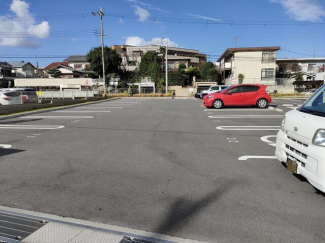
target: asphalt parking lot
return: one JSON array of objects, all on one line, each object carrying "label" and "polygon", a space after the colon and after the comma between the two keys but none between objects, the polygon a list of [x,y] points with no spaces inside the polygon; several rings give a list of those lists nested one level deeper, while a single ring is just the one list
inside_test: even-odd
[{"label": "asphalt parking lot", "polygon": [[286,112],[302,104],[303,100],[273,100],[272,109],[240,108],[226,108],[221,110],[205,109],[202,100],[186,99],[120,99],[111,101],[52,112],[39,113],[0,121],[0,205],[88,220],[200,241],[213,242],[324,242],[325,196],[319,193],[303,179],[292,175],[274,156],[275,137]]}]

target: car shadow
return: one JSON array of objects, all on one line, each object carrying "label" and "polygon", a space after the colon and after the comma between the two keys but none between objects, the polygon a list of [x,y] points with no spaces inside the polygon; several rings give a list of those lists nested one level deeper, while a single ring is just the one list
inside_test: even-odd
[{"label": "car shadow", "polygon": [[39,121],[43,119],[36,119],[30,118],[32,119],[28,119],[16,120],[12,121],[0,122],[0,125],[6,125],[10,124],[10,125],[23,123],[30,122]]},{"label": "car shadow", "polygon": [[0,157],[2,157],[18,153],[23,152],[25,152],[25,150],[15,149],[8,149],[0,148]]}]

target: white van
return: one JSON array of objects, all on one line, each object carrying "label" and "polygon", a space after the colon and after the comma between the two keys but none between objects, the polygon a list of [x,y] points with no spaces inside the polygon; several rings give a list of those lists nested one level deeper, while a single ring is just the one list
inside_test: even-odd
[{"label": "white van", "polygon": [[207,90],[203,90],[201,93],[201,97],[199,98],[203,99],[204,97],[205,96],[209,94],[218,92],[229,87],[230,86],[224,85],[218,85],[216,86],[212,86]]},{"label": "white van", "polygon": [[323,192],[325,192],[325,85],[316,91],[314,95],[307,100],[299,109],[288,112],[282,122],[281,130],[277,133],[276,152],[276,156],[279,161],[286,163],[288,169],[297,174],[304,176],[314,187]]}]

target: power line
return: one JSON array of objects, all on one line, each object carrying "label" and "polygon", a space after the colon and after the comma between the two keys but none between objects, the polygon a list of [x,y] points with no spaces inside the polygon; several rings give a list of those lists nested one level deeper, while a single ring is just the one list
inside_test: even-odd
[{"label": "power line", "polygon": [[[311,22],[283,21],[265,20],[251,21],[243,20],[231,21],[233,20],[222,21],[202,20],[179,18],[155,17],[150,17],[145,20],[156,22],[160,21],[183,24],[193,24],[216,25],[228,25],[232,26],[236,25],[243,26],[243,25],[250,26],[299,26],[320,25],[325,25],[325,22]],[[78,13],[74,14],[64,14],[41,16],[34,16],[35,19],[44,20],[46,21],[51,20],[69,19],[78,18],[84,18],[93,16],[89,13]],[[139,17],[137,16],[124,14],[110,13],[106,13],[105,16],[112,17],[127,19],[133,19],[137,20]],[[26,21],[28,18],[15,18],[14,22],[15,21]],[[2,17],[0,21],[13,21],[10,18]]]}]

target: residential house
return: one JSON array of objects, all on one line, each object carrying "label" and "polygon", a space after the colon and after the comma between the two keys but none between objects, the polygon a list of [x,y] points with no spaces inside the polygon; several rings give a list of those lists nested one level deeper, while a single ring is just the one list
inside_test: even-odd
[{"label": "residential house", "polygon": [[[276,53],[281,47],[276,46],[274,47],[256,47],[234,48],[229,48],[222,54],[218,60],[219,67],[219,71],[221,78],[221,83],[229,85],[232,84],[246,83],[253,84],[259,84],[276,85],[275,77],[276,79]],[[242,81],[238,79],[238,74],[243,74],[244,78]]]},{"label": "residential house", "polygon": [[63,61],[68,63],[68,66],[72,67],[74,70],[83,71],[90,71],[90,63],[87,61],[86,56],[87,55],[72,55]]},{"label": "residential house", "polygon": [[48,73],[50,69],[59,70],[61,73],[61,78],[86,78],[94,71],[80,69],[76,69],[69,65],[69,62],[63,61],[65,62],[55,62],[50,64],[46,67],[44,69],[47,74],[47,77],[52,78]]},{"label": "residential house", "polygon": [[37,78],[37,68],[29,62],[21,61],[16,61],[12,62],[7,62],[12,66],[17,78]]},{"label": "residential house", "polygon": [[14,82],[13,83],[15,75],[13,72],[13,68],[9,63],[5,62],[0,62],[0,88],[5,88],[12,87]]},{"label": "residential house", "polygon": [[319,79],[321,75],[317,75],[325,72],[325,58],[302,58],[290,59],[284,58],[286,59],[277,59],[276,62],[277,66],[277,70],[276,74],[277,78],[289,78],[294,79],[298,73],[303,75],[303,79],[306,81],[310,80],[324,80],[323,78]]},{"label": "residential house", "polygon": [[[198,50],[187,49],[183,48],[173,47],[168,47],[168,70],[170,71],[177,70],[180,64],[185,64],[186,68],[202,66],[207,60],[207,56],[204,54],[200,54]],[[133,71],[140,66],[141,60],[142,58],[147,52],[152,51],[160,53],[162,46],[157,45],[141,46],[117,45],[111,47],[115,51],[121,56],[122,60],[122,64],[126,70]]]}]

